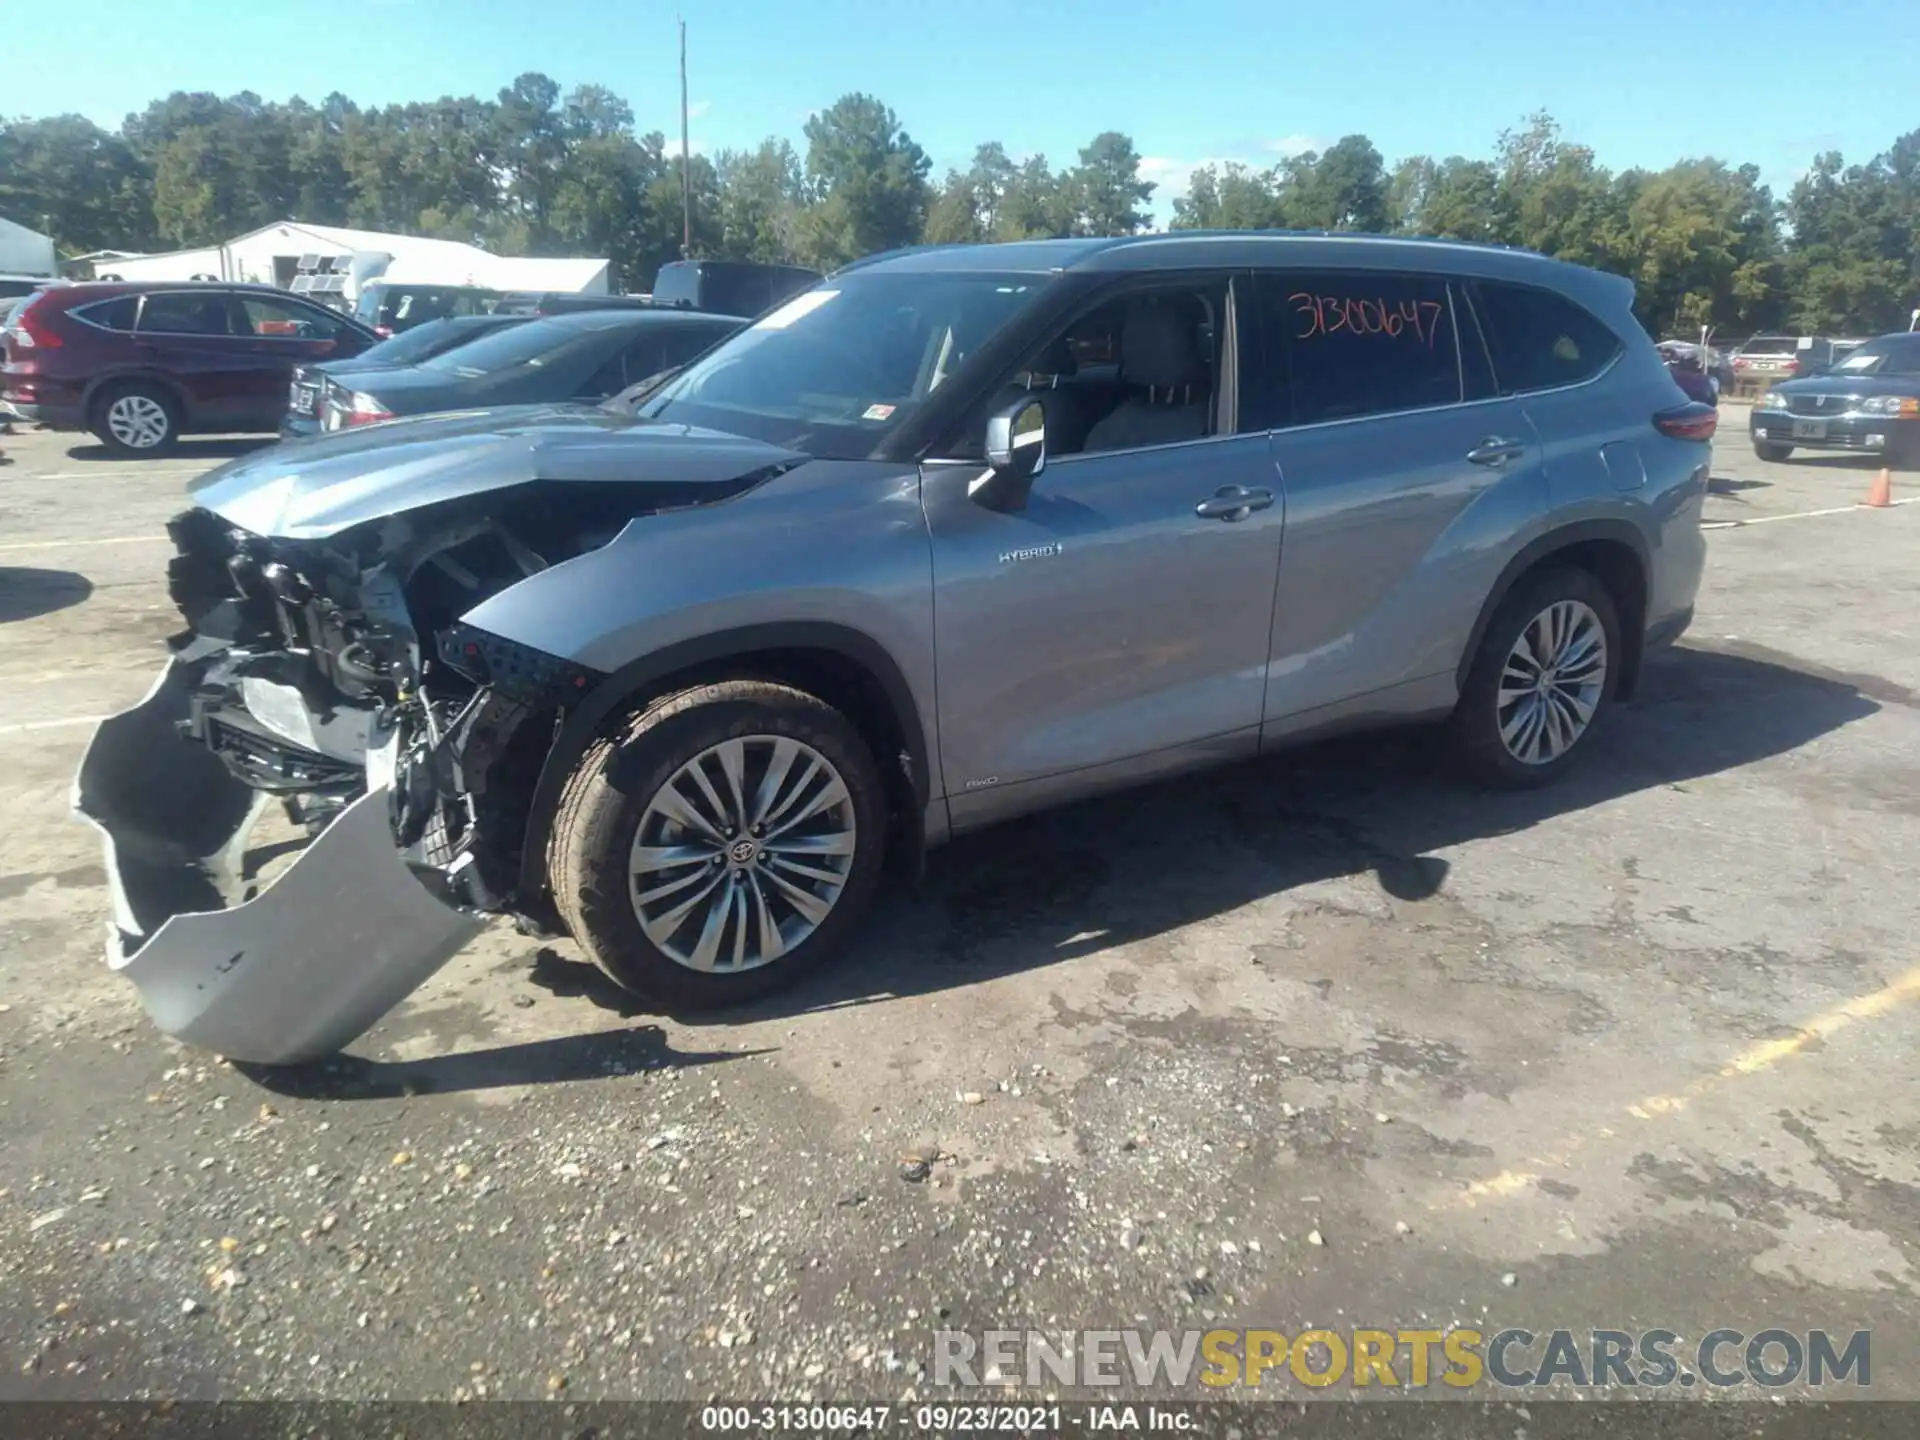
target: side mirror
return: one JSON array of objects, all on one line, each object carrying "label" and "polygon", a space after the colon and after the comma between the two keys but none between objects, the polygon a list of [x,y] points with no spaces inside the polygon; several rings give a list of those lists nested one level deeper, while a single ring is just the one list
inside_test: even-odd
[{"label": "side mirror", "polygon": [[1045,415],[1043,401],[1037,396],[1026,396],[992,417],[987,425],[985,453],[988,472],[970,487],[970,497],[988,509],[1010,512],[1024,510],[1034,480],[1045,468]]}]

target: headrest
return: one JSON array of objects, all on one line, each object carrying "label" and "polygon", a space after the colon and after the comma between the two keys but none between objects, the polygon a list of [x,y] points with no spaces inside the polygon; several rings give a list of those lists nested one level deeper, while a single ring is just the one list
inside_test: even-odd
[{"label": "headrest", "polygon": [[1030,374],[1060,378],[1069,377],[1077,372],[1077,363],[1070,344],[1063,334],[1050,342],[1028,368]]},{"label": "headrest", "polygon": [[1130,307],[1123,323],[1120,345],[1122,379],[1132,383],[1156,387],[1196,385],[1205,379],[1197,342],[1195,318],[1189,307],[1170,297],[1138,301]]}]

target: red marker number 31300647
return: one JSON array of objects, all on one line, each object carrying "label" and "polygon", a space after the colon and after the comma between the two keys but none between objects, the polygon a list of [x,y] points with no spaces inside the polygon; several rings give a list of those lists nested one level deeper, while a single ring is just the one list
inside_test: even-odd
[{"label": "red marker number 31300647", "polygon": [[1346,332],[1358,336],[1384,335],[1391,337],[1410,335],[1432,349],[1445,305],[1432,301],[1366,299],[1319,295],[1308,292],[1296,292],[1288,297],[1304,326],[1295,333],[1298,340]]}]

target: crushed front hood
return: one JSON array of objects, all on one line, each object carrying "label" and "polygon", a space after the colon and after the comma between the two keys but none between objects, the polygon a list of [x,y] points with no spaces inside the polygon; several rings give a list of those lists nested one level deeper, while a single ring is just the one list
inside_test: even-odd
[{"label": "crushed front hood", "polygon": [[195,504],[256,535],[297,540],[324,539],[354,526],[457,499],[541,481],[713,488],[717,499],[754,477],[793,468],[806,459],[797,452],[716,431],[635,421],[592,406],[528,406],[421,416],[277,445],[222,465],[188,488]]}]

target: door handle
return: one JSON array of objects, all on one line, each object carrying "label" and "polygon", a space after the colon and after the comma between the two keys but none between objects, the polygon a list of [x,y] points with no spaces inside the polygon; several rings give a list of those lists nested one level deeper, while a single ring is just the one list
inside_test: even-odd
[{"label": "door handle", "polygon": [[1525,453],[1526,447],[1525,441],[1495,436],[1483,437],[1477,446],[1468,452],[1466,458],[1472,463],[1490,466],[1498,466]]},{"label": "door handle", "polygon": [[1252,512],[1270,507],[1275,500],[1272,491],[1264,488],[1250,489],[1238,486],[1223,486],[1211,497],[1199,503],[1194,509],[1198,517],[1236,521],[1243,519]]}]

